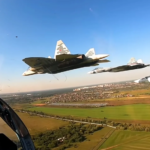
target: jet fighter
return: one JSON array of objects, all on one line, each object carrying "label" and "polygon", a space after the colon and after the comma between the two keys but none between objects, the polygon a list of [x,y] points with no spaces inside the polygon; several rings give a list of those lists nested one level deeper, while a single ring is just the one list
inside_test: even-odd
[{"label": "jet fighter", "polygon": [[109,56],[108,54],[103,54],[95,55],[95,51],[94,48],[91,48],[85,55],[83,54],[71,54],[69,50],[63,42],[64,41],[60,40],[58,41],[57,41],[54,58],[52,58],[49,56],[48,58],[40,57],[31,57],[23,59],[24,62],[30,66],[30,68],[22,74],[24,75],[22,76],[27,76],[37,74],[43,74],[45,73],[54,74],[66,71],[80,68],[85,67],[100,65],[98,64],[101,63],[109,62],[110,61],[106,59],[102,59]]},{"label": "jet fighter", "polygon": [[144,64],[142,60],[140,59],[136,61],[134,58],[131,58],[128,64],[127,65],[117,66],[119,67],[107,68],[96,68],[93,70],[87,73],[89,74],[93,74],[105,72],[118,72],[131,70],[144,68],[148,66],[150,66],[150,64]]},{"label": "jet fighter", "polygon": [[141,83],[150,82],[150,76],[146,76],[146,77],[133,81],[136,83]]}]

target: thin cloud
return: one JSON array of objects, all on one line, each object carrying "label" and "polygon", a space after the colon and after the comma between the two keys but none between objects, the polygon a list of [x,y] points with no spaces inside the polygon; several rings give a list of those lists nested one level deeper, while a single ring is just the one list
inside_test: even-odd
[{"label": "thin cloud", "polygon": [[89,11],[92,12],[93,12],[92,8],[89,8]]},{"label": "thin cloud", "polygon": [[98,17],[97,13],[91,8],[89,8],[89,11],[95,16],[93,17]]}]

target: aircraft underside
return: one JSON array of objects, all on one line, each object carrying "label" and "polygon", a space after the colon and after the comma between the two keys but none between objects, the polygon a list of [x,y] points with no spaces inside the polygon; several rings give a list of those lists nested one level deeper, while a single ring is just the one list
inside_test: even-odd
[{"label": "aircraft underside", "polygon": [[81,63],[69,66],[65,67],[59,68],[56,69],[56,68],[53,70],[49,68],[45,69],[47,70],[47,73],[49,73],[53,74],[62,72],[76,69],[86,67],[92,66],[98,62],[96,61],[92,62],[86,63]]},{"label": "aircraft underside", "polygon": [[138,69],[146,67],[142,65],[136,65],[134,66],[124,66],[113,68],[108,72],[118,72],[131,70]]}]

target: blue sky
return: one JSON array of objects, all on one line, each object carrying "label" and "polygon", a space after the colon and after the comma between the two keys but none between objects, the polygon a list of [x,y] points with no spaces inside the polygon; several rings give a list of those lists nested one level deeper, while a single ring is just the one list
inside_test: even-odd
[{"label": "blue sky", "polygon": [[140,70],[118,73],[108,73],[93,75],[89,75],[86,73],[96,67],[92,67],[69,71],[64,73],[54,75],[60,80],[57,80],[54,76],[49,74],[43,75],[37,75],[25,77],[21,75],[29,67],[21,60],[26,57],[46,57],[50,56],[54,57],[54,53],[57,40],[63,40],[63,41],[72,53],[86,53],[90,48],[94,47],[97,54],[107,53],[111,55],[108,57],[112,62],[105,64],[100,64],[101,67],[113,67],[126,64],[132,56],[138,59],[142,59],[146,63],[150,63],[150,8],[149,10],[150,0],[92,0],[74,0],[76,1],[68,0],[28,0],[24,1],[18,0],[1,0],[0,3],[0,85],[1,93],[10,92],[50,89],[84,85],[109,82],[141,78],[144,76],[149,75],[150,68],[147,68]]}]

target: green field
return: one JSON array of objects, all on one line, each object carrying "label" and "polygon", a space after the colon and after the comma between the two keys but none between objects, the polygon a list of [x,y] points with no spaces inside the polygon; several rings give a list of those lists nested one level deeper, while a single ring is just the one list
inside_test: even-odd
[{"label": "green field", "polygon": [[63,121],[50,118],[44,118],[37,116],[30,116],[29,114],[23,113],[17,113],[24,123],[28,129],[31,135],[37,134],[37,133],[46,131],[47,130],[51,130],[58,129],[60,127],[68,125],[68,122]]},{"label": "green field", "polygon": [[111,150],[130,150],[128,149],[137,150],[142,150],[140,149],[144,150],[149,149],[150,145],[150,133],[148,132],[131,131],[126,131],[116,130],[108,139],[99,149],[100,150],[105,150],[107,148],[112,147]]},{"label": "green field", "polygon": [[52,114],[65,116],[69,116],[69,115],[77,117],[84,117],[99,118],[103,118],[105,117],[109,119],[127,120],[150,120],[150,105],[148,104],[136,104],[132,105],[116,106],[109,107],[93,108],[59,108],[41,107],[33,107],[28,109],[34,111],[41,111],[48,114]]}]

